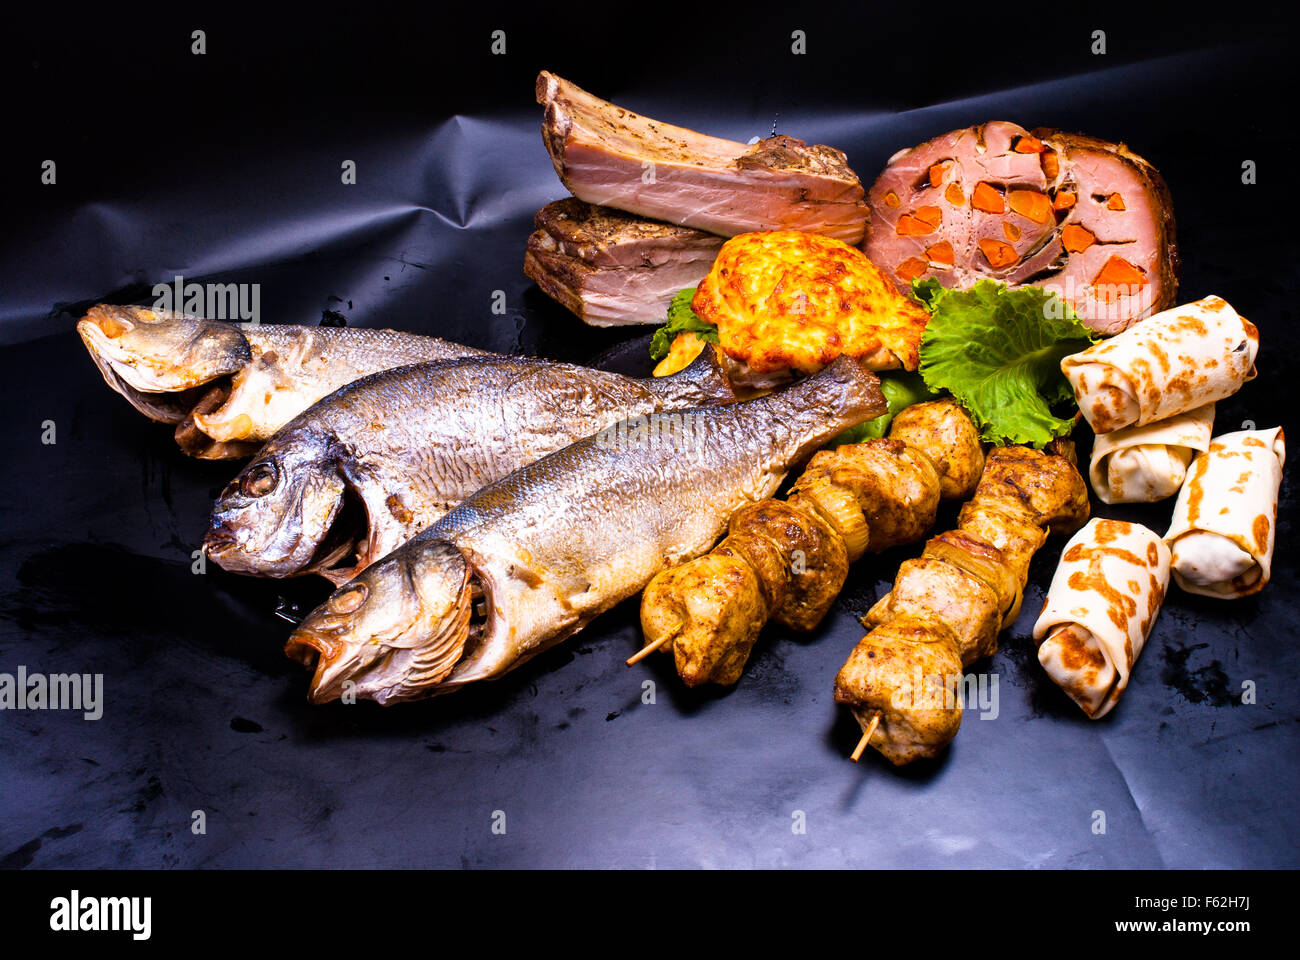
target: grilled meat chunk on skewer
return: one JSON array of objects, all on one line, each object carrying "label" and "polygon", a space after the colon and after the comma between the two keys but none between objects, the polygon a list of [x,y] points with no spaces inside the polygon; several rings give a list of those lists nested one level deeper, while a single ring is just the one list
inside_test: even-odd
[{"label": "grilled meat chunk on skewer", "polygon": [[978,432],[970,429],[970,419],[957,403],[947,401],[916,403],[894,415],[889,432],[889,437],[919,451],[948,451],[943,455],[932,459],[939,479],[940,498],[944,500],[963,500],[972,494],[984,471],[985,456]]},{"label": "grilled meat chunk on skewer", "polygon": [[949,489],[959,497],[969,494],[984,458],[976,427],[955,401],[932,401],[897,429],[921,446],[911,446],[894,437],[817,452],[784,503],[772,499],[746,508],[731,519],[730,534],[711,554],[660,573],[646,589],[642,602],[642,627],[647,646],[672,654],[679,674],[688,685],[736,682],[763,625],[772,619],[800,632],[812,630],[821,622],[845,582],[848,564],[865,554],[919,538],[933,523],[940,497],[941,483],[936,463],[949,462]]},{"label": "grilled meat chunk on skewer", "polygon": [[[869,744],[896,765],[938,755],[959,729],[961,705],[930,698],[918,704],[915,690],[956,688],[963,668],[997,650],[997,634],[1011,624],[1019,609],[1031,557],[1050,531],[1068,533],[1080,528],[1088,516],[1088,493],[1069,441],[1056,441],[1043,452],[1020,446],[993,449],[972,499],[962,510],[958,529],[931,539],[920,558],[903,564],[890,593],[880,599],[863,620],[872,630],[856,647],[835,680],[835,700],[851,707]],[[896,661],[921,667],[921,674],[903,684],[897,677]],[[923,676],[925,665],[950,671],[928,679]],[[875,676],[877,661],[888,664]]]},{"label": "grilled meat chunk on skewer", "polygon": [[847,704],[865,731],[876,721],[869,744],[897,766],[937,755],[955,736],[961,724],[962,710],[958,688],[963,671],[953,635],[945,623],[903,615],[875,629],[857,645],[835,679],[835,702]]},{"label": "grilled meat chunk on skewer", "polygon": [[848,562],[844,541],[822,517],[773,498],[741,508],[730,520],[729,534],[710,554],[660,573],[646,589],[642,603],[642,622],[647,638],[672,635],[672,651],[679,676],[691,687],[707,681],[726,685],[737,682],[762,626],[771,618],[803,632],[816,627],[833,601],[847,574]]}]

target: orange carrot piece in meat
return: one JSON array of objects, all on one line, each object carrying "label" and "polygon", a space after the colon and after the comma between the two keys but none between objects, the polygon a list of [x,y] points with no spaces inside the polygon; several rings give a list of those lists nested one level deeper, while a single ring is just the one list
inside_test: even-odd
[{"label": "orange carrot piece in meat", "polygon": [[945,191],[945,199],[951,204],[955,206],[960,206],[964,204],[965,200],[964,194],[960,186],[956,183],[950,183]]},{"label": "orange carrot piece in meat", "polygon": [[1107,204],[1107,208],[1114,211],[1124,211],[1126,207],[1120,193],[1113,193],[1108,199]]},{"label": "orange carrot piece in meat", "polygon": [[1077,224],[1070,223],[1066,225],[1062,231],[1061,236],[1062,243],[1066,250],[1072,253],[1082,252],[1095,242],[1095,235],[1087,229]]},{"label": "orange carrot piece in meat", "polygon": [[1058,211],[1071,209],[1077,203],[1077,193],[1069,191],[1058,191],[1055,195],[1052,203],[1053,209]]},{"label": "orange carrot piece in meat", "polygon": [[923,274],[928,268],[927,262],[917,257],[913,257],[907,259],[900,263],[896,270],[896,274],[906,282],[910,282],[917,277]]},{"label": "orange carrot piece in meat", "polygon": [[1019,258],[1014,248],[1008,244],[993,239],[979,239],[978,245],[991,266],[998,269],[1015,264]]},{"label": "orange carrot piece in meat", "polygon": [[1002,194],[996,189],[986,182],[981,182],[976,185],[971,198],[971,204],[973,208],[986,212],[999,214],[1005,212],[1005,204]]},{"label": "orange carrot piece in meat", "polygon": [[1004,221],[1002,225],[1003,229],[1004,235],[1009,242],[1013,243],[1019,240],[1021,236],[1021,231],[1017,226],[1009,222]]},{"label": "orange carrot piece in meat", "polygon": [[896,233],[900,236],[923,236],[934,232],[934,228],[909,214],[904,214],[899,220],[896,226]]},{"label": "orange carrot piece in meat", "polygon": [[947,241],[942,241],[933,245],[926,250],[926,254],[930,262],[941,266],[950,267],[954,265],[955,259],[954,252],[951,244]]},{"label": "orange carrot piece in meat", "polygon": [[1052,221],[1053,217],[1050,201],[1045,194],[1030,190],[1011,190],[1008,195],[1008,202],[1013,211],[1037,223],[1047,223]]},{"label": "orange carrot piece in meat", "polygon": [[1050,149],[1045,149],[1040,156],[1040,163],[1044,173],[1048,180],[1055,180],[1059,173],[1059,162],[1056,152]]},{"label": "orange carrot piece in meat", "polygon": [[916,218],[932,226],[937,229],[942,224],[942,212],[940,208],[936,206],[922,206],[917,208],[914,212]]},{"label": "orange carrot piece in meat", "polygon": [[896,208],[900,206],[901,202],[895,191],[888,191],[884,198],[886,205],[892,208]]},{"label": "orange carrot piece in meat", "polygon": [[930,206],[923,206],[918,208],[910,214],[905,214],[900,218],[896,227],[897,234],[901,236],[923,236],[935,232],[942,223],[942,212],[938,207]]},{"label": "orange carrot piece in meat", "polygon": [[1111,256],[1094,280],[1094,298],[1113,303],[1121,295],[1133,295],[1148,283],[1146,276],[1129,262],[1117,256]]},{"label": "orange carrot piece in meat", "polygon": [[952,165],[952,161],[943,161],[932,165],[929,169],[929,177],[931,186],[936,187],[942,185],[945,175]]},{"label": "orange carrot piece in meat", "polygon": [[1030,135],[1027,134],[1018,138],[1014,147],[1014,150],[1019,153],[1042,153],[1045,148],[1044,142]]}]

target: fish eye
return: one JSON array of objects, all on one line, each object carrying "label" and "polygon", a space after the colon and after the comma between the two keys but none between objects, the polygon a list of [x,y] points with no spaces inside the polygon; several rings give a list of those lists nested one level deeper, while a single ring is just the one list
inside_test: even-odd
[{"label": "fish eye", "polygon": [[368,589],[365,584],[357,584],[331,597],[329,604],[331,611],[342,614],[349,614],[356,611],[365,601],[368,595]]},{"label": "fish eye", "polygon": [[278,471],[273,463],[268,461],[254,466],[245,475],[240,482],[240,489],[247,496],[257,498],[268,494],[276,487],[278,480]]}]

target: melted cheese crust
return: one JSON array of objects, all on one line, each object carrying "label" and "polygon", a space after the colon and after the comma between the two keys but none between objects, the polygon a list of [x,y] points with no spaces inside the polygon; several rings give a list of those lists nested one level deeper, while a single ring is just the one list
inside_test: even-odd
[{"label": "melted cheese crust", "polygon": [[785,230],[740,234],[724,244],[711,270],[699,286],[691,306],[698,316],[718,326],[720,346],[725,353],[760,373],[790,368],[810,375],[843,354],[859,359],[870,369],[918,368],[920,340],[929,317],[925,310],[900,292],[888,276],[857,249],[837,239],[798,231]]}]

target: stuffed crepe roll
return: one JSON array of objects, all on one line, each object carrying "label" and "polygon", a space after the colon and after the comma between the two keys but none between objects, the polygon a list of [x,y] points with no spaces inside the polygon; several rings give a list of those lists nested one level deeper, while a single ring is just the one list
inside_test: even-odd
[{"label": "stuffed crepe roll", "polygon": [[1107,504],[1156,502],[1177,494],[1185,479],[1188,467],[1195,455],[1208,449],[1212,433],[1215,405],[1211,403],[1191,411],[1151,424],[1128,427],[1098,436],[1093,446],[1090,467],[1090,478],[1093,491]]},{"label": "stuffed crepe roll", "polygon": [[1154,423],[1232,395],[1257,374],[1254,365],[1259,343],[1258,330],[1218,296],[1210,297],[1154,315],[1118,335],[1061,360],[1061,369],[1073,388],[1081,412],[1096,433],[1103,434],[1132,425]]},{"label": "stuffed crepe roll", "polygon": [[1134,664],[1143,648],[1167,590],[1170,571],[1170,552],[1158,535],[1142,525],[1106,519],[1093,519],[1069,541],[1051,584],[1043,610],[1033,628],[1040,664],[1092,720],[1110,712],[1125,690]]},{"label": "stuffed crepe roll", "polygon": [[1285,459],[1285,439],[1281,427],[1264,430],[1240,431],[1214,438],[1207,452],[1197,457],[1175,504],[1171,526],[1164,538],[1172,552],[1173,575],[1179,586],[1188,592],[1226,599],[1244,597],[1262,590],[1270,578],[1280,483]]}]

